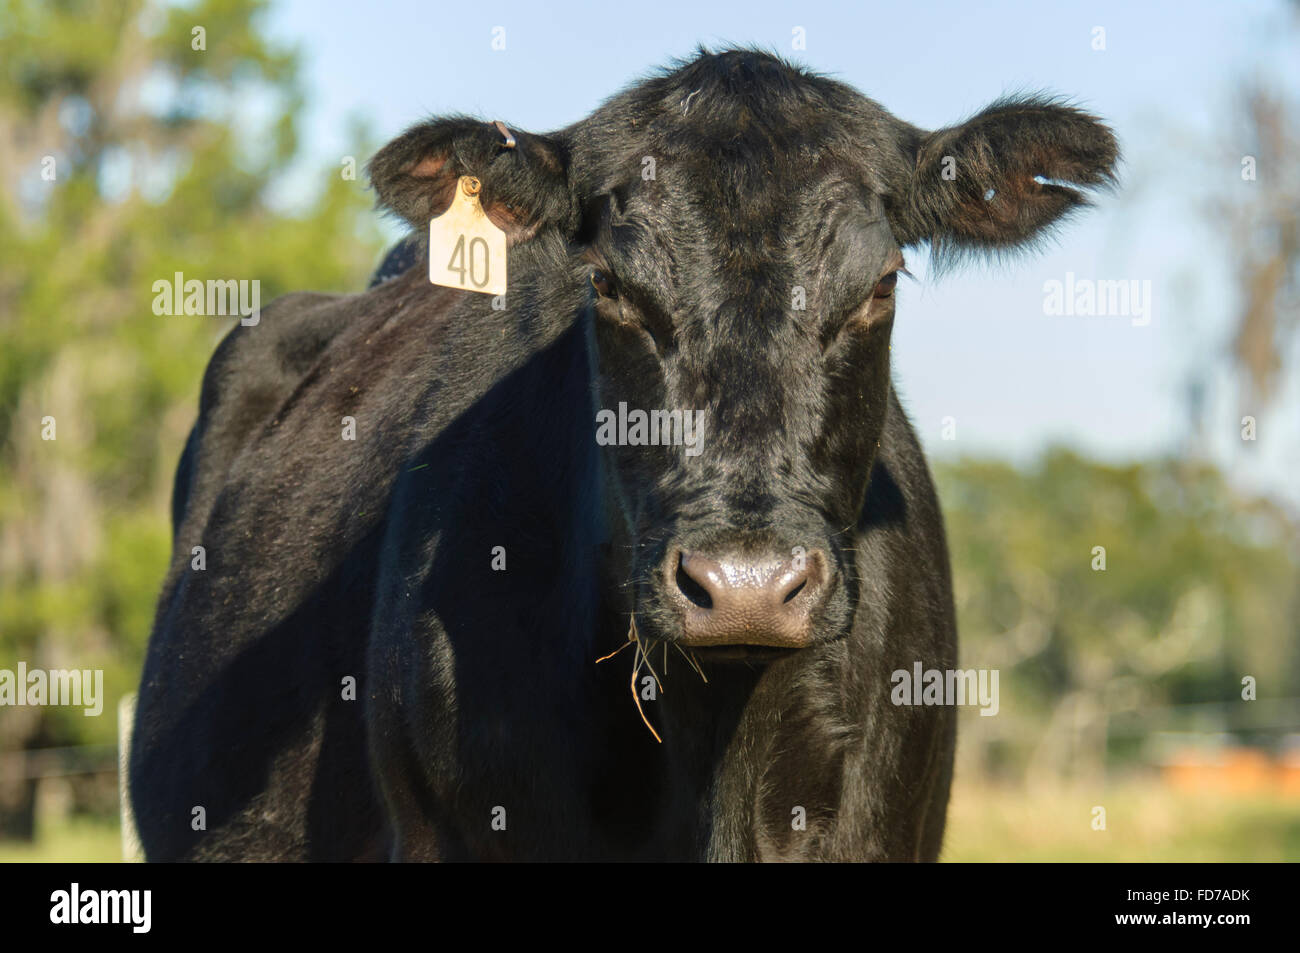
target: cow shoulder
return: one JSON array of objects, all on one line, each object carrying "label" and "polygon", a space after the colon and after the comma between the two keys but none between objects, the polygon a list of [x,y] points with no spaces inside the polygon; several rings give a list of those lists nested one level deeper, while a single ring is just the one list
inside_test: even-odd
[{"label": "cow shoulder", "polygon": [[343,296],[304,292],[290,294],[277,299],[264,311],[258,324],[248,326],[236,325],[218,345],[204,374],[200,400],[200,425],[219,415],[234,415],[250,423],[261,420],[274,411],[280,399],[293,389],[347,322],[347,310],[331,306]]},{"label": "cow shoulder", "polygon": [[179,529],[199,485],[216,483],[238,454],[273,418],[348,321],[348,309],[335,306],[344,296],[304,292],[281,296],[262,311],[257,325],[236,325],[220,342],[209,361],[201,385],[199,415],[187,441],[176,471],[172,503],[173,529]]}]

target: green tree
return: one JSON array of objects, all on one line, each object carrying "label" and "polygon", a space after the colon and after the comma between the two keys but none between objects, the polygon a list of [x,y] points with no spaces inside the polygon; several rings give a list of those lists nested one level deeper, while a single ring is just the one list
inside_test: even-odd
[{"label": "green tree", "polygon": [[[1299,672],[1300,539],[1294,519],[1280,505],[1240,494],[1209,464],[1171,460],[1107,466],[1058,449],[1023,471],[1005,463],[968,460],[937,467],[952,552],[963,666],[999,669],[1002,709],[997,719],[975,719],[980,732],[1000,731],[1011,767],[1031,766],[1051,775],[1096,775],[1104,770],[1110,722],[1116,714],[1139,720],[1160,705],[1240,701],[1242,676],[1258,678],[1261,698],[1292,697]],[[963,744],[977,750],[980,737],[974,724]]]},{"label": "green tree", "polygon": [[[213,346],[236,319],[154,314],[154,283],[182,272],[187,278],[258,280],[263,304],[293,289],[358,290],[380,247],[362,178],[346,177],[345,156],[301,157],[296,122],[303,103],[296,53],[267,41],[261,23],[266,5],[258,0],[204,0],[182,8],[135,1],[0,0],[0,493],[0,667],[103,668],[108,698],[100,719],[67,709],[0,708],[0,836],[30,834],[33,786],[9,752],[36,745],[113,742],[117,697],[134,687],[170,545],[168,515],[172,471],[195,413],[202,370]],[[304,208],[286,212],[276,199],[294,162],[319,185]],[[365,161],[364,131],[355,129],[356,161]],[[51,417],[56,440],[42,438]]]}]

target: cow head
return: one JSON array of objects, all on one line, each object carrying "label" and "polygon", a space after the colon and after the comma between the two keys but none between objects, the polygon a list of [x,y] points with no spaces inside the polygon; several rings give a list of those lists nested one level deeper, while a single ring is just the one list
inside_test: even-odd
[{"label": "cow head", "polygon": [[847,86],[804,72],[764,53],[740,50],[700,56],[623,92],[576,125],[544,137],[512,131],[513,145],[494,124],[446,118],[415,128],[377,154],[370,171],[381,201],[420,228],[450,202],[457,176],[471,172],[482,180],[484,207],[517,247],[554,231],[568,252],[550,265],[585,287],[597,407],[592,436],[601,443],[617,553],[628,554],[620,579],[641,633],[691,646],[744,652],[808,647],[846,634],[857,602],[856,534],[890,404],[890,336],[905,247],[925,242],[936,257],[1021,248],[1086,201],[1085,190],[1109,183],[1118,154],[1114,137],[1097,119],[1066,105],[1031,97],[1002,101],[960,124],[929,133],[899,120]]}]

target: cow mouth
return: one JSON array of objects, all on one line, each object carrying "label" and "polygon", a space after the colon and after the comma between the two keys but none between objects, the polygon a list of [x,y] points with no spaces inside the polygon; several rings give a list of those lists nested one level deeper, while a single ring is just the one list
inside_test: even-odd
[{"label": "cow mouth", "polygon": [[663,690],[660,673],[655,667],[653,659],[657,651],[662,651],[663,674],[667,674],[670,651],[675,649],[704,683],[709,682],[702,663],[742,663],[764,665],[797,652],[798,648],[733,643],[729,644],[697,645],[685,646],[680,639],[656,638],[639,632],[635,612],[629,616],[627,640],[622,646],[595,660],[598,664],[612,659],[628,648],[632,648],[632,669],[630,683],[632,698],[643,723],[658,743],[663,741],[642,706],[638,689],[638,677],[644,671]]},{"label": "cow mouth", "polygon": [[767,664],[793,655],[802,650],[797,647],[784,647],[756,644],[721,644],[710,646],[692,646],[690,650],[701,662],[718,662],[723,663],[738,662]]}]

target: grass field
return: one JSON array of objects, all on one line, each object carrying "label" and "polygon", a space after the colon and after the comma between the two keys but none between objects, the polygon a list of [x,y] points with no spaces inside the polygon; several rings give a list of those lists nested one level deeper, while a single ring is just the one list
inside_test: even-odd
[{"label": "grass field", "polygon": [[[1030,790],[959,781],[954,788],[943,860],[951,862],[988,861],[1300,861],[1300,799],[1276,797],[1233,797],[1212,793],[1174,791],[1149,781],[1110,785],[1102,793],[1059,787]],[[0,862],[92,861],[116,862],[122,857],[117,825],[77,818],[42,829],[34,846],[0,841]],[[1099,805],[1106,808],[1106,830],[1092,829],[1092,809]]]},{"label": "grass field", "polygon": [[[1150,781],[1110,785],[1100,792],[1059,787],[1036,790],[958,783],[954,787],[943,859],[947,861],[1063,861],[1140,862],[1163,861],[1300,861],[1300,799],[1277,796],[1230,796],[1218,793],[1177,791]],[[1105,807],[1105,830],[1093,830],[1093,807]]]},{"label": "grass field", "polygon": [[28,862],[117,862],[123,858],[118,824],[78,817],[52,825],[39,826],[35,843],[27,844],[0,840],[0,863]]}]

